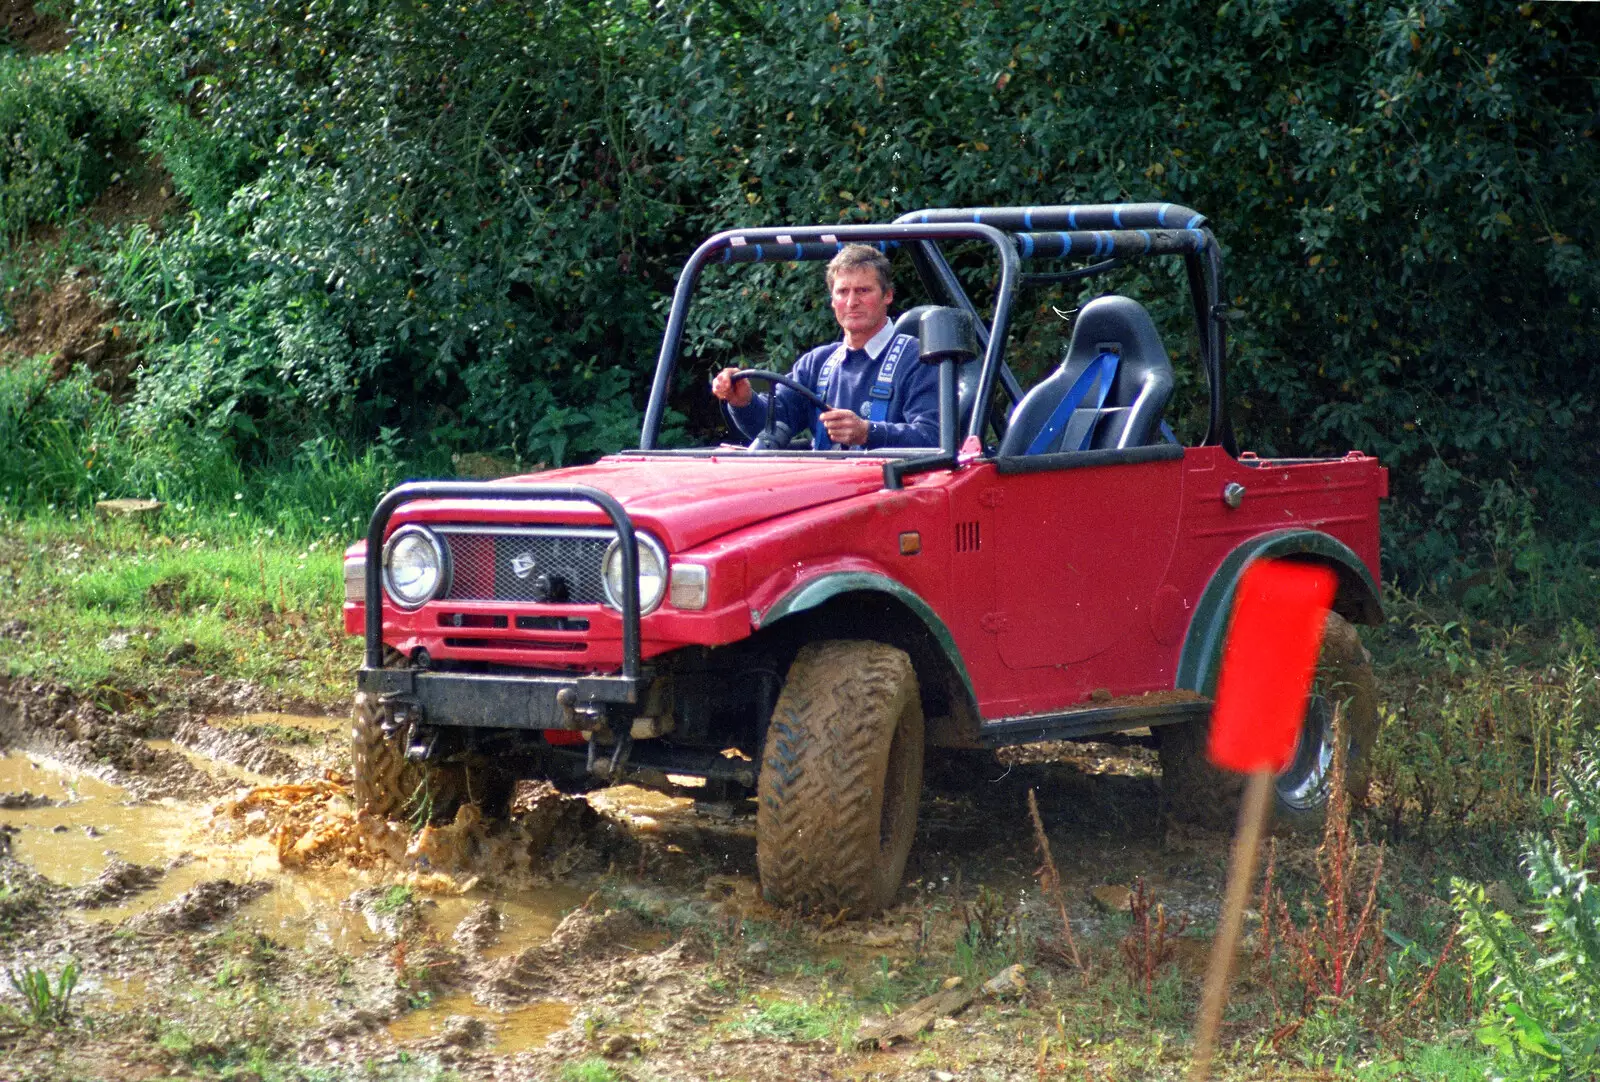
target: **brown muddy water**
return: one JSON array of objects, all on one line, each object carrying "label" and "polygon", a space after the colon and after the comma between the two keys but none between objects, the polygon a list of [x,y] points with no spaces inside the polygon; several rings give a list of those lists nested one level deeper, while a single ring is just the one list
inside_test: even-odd
[{"label": "brown muddy water", "polygon": [[[824,1002],[840,988],[869,988],[911,965],[943,979],[939,958],[953,956],[980,886],[1017,913],[1039,906],[1025,794],[1035,786],[1073,897],[1141,868],[1169,905],[1205,919],[1222,849],[1163,842],[1155,825],[1151,755],[1131,749],[1038,749],[975,770],[931,771],[906,887],[895,909],[869,921],[800,921],[763,903],[755,877],[752,802],[701,801],[683,778],[667,793],[622,784],[575,798],[524,782],[509,822],[485,823],[472,814],[423,831],[355,817],[347,796],[347,719],[264,713],[154,723],[72,707],[16,731],[0,754],[0,968],[35,965],[57,973],[69,958],[81,966],[72,1054],[47,1032],[9,1030],[0,1010],[0,1080],[222,1076],[196,1068],[172,1033],[211,1048],[269,1047],[290,1062],[352,1069],[431,1057],[469,1082],[558,1078],[563,1065],[598,1055],[661,1079],[863,1077],[928,1078],[927,1048],[895,1055],[750,1035],[769,1002]],[[1008,1037],[982,1054],[1033,1066]],[[1105,916],[1079,901],[1080,933]],[[0,979],[0,1007],[20,1005]],[[940,1040],[972,1041],[966,1025]]]},{"label": "brown muddy water", "polygon": [[[507,851],[507,845],[476,847],[473,860],[423,874],[381,861],[369,866],[337,861],[309,867],[286,867],[269,832],[218,829],[230,802],[283,780],[213,758],[170,740],[145,740],[149,750],[179,757],[232,791],[218,800],[131,797],[127,788],[43,753],[0,751],[0,853],[8,838],[10,856],[58,888],[88,890],[118,860],[150,871],[149,883],[112,902],[74,910],[84,925],[125,929],[214,882],[271,886],[236,908],[225,925],[291,951],[333,951],[344,957],[405,950],[396,943],[440,944],[489,912],[488,932],[478,934],[470,953],[479,965],[512,958],[548,942],[565,915],[582,905],[590,891],[537,873],[526,859],[522,870],[485,866]],[[396,1044],[464,1041],[505,1055],[532,1049],[570,1024],[575,1007],[556,998],[485,1006],[464,990],[409,997],[397,1016],[370,1032]],[[213,720],[209,724],[223,731],[289,734],[294,744],[330,744],[337,763],[346,720],[261,713]],[[159,977],[131,972],[86,972],[78,994],[114,1010],[136,1010],[157,997]],[[622,786],[595,801],[600,811],[644,831],[659,829],[658,817],[691,807],[692,803]],[[301,1022],[314,1025],[331,1009],[327,997],[305,994],[297,1007]],[[409,882],[424,887],[392,896],[386,910],[383,891]],[[635,934],[621,938],[637,945],[659,944],[660,937]]]},{"label": "brown muddy water", "polygon": [[[12,751],[0,754],[0,799],[28,794],[49,799],[40,807],[0,807],[0,822],[13,826],[12,855],[52,882],[73,888],[93,881],[113,858],[166,870],[161,882],[123,905],[102,907],[85,914],[91,920],[117,922],[170,901],[201,882],[222,877],[237,882],[271,880],[273,890],[240,909],[237,922],[295,948],[313,942],[342,946],[379,940],[361,914],[341,907],[353,892],[389,881],[385,872],[349,868],[285,869],[265,836],[219,841],[211,825],[215,803],[163,799],[141,802],[130,799],[123,788],[49,759]],[[486,901],[500,912],[499,944],[484,951],[491,956],[546,940],[564,914],[584,901],[585,892],[556,884],[537,886],[509,882],[498,888],[474,886],[462,893],[429,899],[422,916],[426,924],[447,937],[472,908]],[[658,825],[653,815],[693,804],[626,786],[598,794],[595,804],[650,829]],[[274,779],[179,748],[170,741],[150,740],[150,748],[176,750],[196,765],[245,788],[272,785]]]},{"label": "brown muddy water", "polygon": [[511,1054],[536,1048],[554,1034],[566,1028],[574,1016],[574,1006],[560,1001],[537,1002],[527,1006],[506,1011],[496,1011],[479,1005],[470,995],[457,993],[440,998],[427,1007],[408,1014],[386,1026],[389,1034],[398,1042],[435,1039],[448,1035],[452,1029],[464,1030],[463,1019],[483,1023],[483,1042],[500,1054]]}]

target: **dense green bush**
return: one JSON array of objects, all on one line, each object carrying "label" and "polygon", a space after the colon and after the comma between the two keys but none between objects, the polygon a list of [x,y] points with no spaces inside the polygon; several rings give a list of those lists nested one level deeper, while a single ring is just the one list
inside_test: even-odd
[{"label": "dense green bush", "polygon": [[1591,847],[1600,835],[1600,744],[1592,744],[1567,773],[1562,794],[1569,819],[1583,838],[1570,858],[1553,838],[1537,838],[1529,844],[1524,860],[1538,918],[1531,929],[1490,904],[1482,887],[1457,882],[1454,896],[1477,977],[1487,978],[1486,1013],[1479,1037],[1495,1051],[1508,1078],[1565,1080],[1588,1079],[1600,1074],[1600,901],[1586,872]]},{"label": "dense green bush", "polygon": [[[1337,0],[1250,0],[1203,11],[1071,0],[1015,5],[939,0],[897,7],[815,0],[599,0],[562,4],[382,4],[367,0],[88,0],[75,8],[71,58],[9,59],[12,69],[79,88],[114,86],[194,214],[158,235],[132,232],[106,256],[108,286],[142,329],[146,370],[135,407],[144,426],[190,425],[250,455],[273,456],[317,436],[362,442],[382,423],[441,445],[507,451],[529,461],[570,461],[628,443],[635,430],[674,273],[698,238],[730,224],[883,220],[923,205],[1168,199],[1211,214],[1228,253],[1239,424],[1246,444],[1270,452],[1375,450],[1394,467],[1407,545],[1390,551],[1406,567],[1452,567],[1482,540],[1473,488],[1513,474],[1566,501],[1568,526],[1588,526],[1597,374],[1588,355],[1600,286],[1595,15],[1582,6],[1424,1],[1404,8]],[[730,355],[787,357],[830,330],[814,268],[764,268],[707,276],[676,398],[681,409],[704,411],[703,376]],[[1061,337],[1047,302],[1023,313],[1018,358],[1049,364]],[[0,119],[20,101],[19,76],[0,82]],[[102,109],[91,128],[102,141],[124,114]]]},{"label": "dense green bush", "polygon": [[0,448],[0,495],[12,503],[40,503],[53,500],[79,502],[93,497],[97,481],[120,478],[127,472],[129,445],[117,413],[104,394],[95,388],[87,371],[80,368],[64,378],[56,379],[46,357],[0,367]]},{"label": "dense green bush", "polygon": [[653,334],[655,287],[627,268],[645,221],[633,205],[619,206],[600,161],[614,117],[605,87],[570,74],[595,70],[602,41],[580,8],[554,5],[540,12],[484,2],[463,9],[354,4],[165,5],[133,1],[80,6],[76,20],[102,69],[147,82],[152,119],[145,145],[163,156],[180,191],[201,214],[159,238],[136,232],[108,263],[111,287],[141,324],[152,374],[142,385],[138,410],[157,424],[184,419],[243,441],[359,431],[386,419],[447,444],[510,449],[531,460],[558,461],[620,447],[637,435],[638,376]]},{"label": "dense green bush", "polygon": [[65,55],[26,58],[0,51],[0,245],[12,244],[30,223],[55,223],[66,219],[104,189],[118,168],[114,149],[136,131],[134,115],[117,104],[97,79],[85,78]]}]

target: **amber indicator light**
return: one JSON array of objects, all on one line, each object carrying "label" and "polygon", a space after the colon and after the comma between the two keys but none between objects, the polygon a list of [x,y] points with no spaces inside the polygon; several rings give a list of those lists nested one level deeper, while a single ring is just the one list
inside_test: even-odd
[{"label": "amber indicator light", "polygon": [[899,535],[899,550],[901,555],[917,555],[921,549],[920,532],[904,532]]}]

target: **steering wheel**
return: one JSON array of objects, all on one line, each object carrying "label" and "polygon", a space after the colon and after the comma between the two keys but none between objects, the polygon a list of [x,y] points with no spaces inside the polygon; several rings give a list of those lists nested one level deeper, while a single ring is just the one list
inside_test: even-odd
[{"label": "steering wheel", "polygon": [[[732,377],[734,381],[753,378],[766,380],[773,384],[780,384],[793,390],[808,400],[820,410],[825,411],[830,408],[820,395],[810,388],[786,375],[764,370],[749,369],[736,371]],[[765,425],[761,436],[751,445],[754,450],[758,444],[770,449],[778,444],[775,434],[775,389],[766,394],[767,404]],[[780,442],[786,443],[791,433]]]}]

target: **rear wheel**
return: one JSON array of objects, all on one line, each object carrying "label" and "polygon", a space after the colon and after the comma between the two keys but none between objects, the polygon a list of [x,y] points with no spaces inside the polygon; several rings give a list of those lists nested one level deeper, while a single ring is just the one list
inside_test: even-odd
[{"label": "rear wheel", "polygon": [[805,646],[797,655],[775,707],[765,743],[757,790],[757,855],[763,892],[769,901],[807,911],[847,911],[854,916],[866,916],[890,904],[899,886],[914,836],[922,780],[924,725],[916,676],[908,655],[899,649],[874,642],[834,641]]},{"label": "rear wheel", "polygon": [[374,695],[357,693],[352,724],[352,786],[357,810],[385,818],[409,818],[427,821],[451,819],[462,803],[478,803],[486,816],[504,815],[515,779],[468,752],[440,761],[413,762],[405,756],[413,732],[410,722],[397,722],[390,708]]},{"label": "rear wheel", "polygon": [[[1322,829],[1331,790],[1335,740],[1334,711],[1343,707],[1343,728],[1347,742],[1346,790],[1357,803],[1366,797],[1369,761],[1378,726],[1375,683],[1369,658],[1354,627],[1339,615],[1330,613],[1325,625],[1323,642],[1299,741],[1290,762],[1275,780],[1274,811],[1277,822],[1290,830],[1310,832]],[[1242,776],[1215,768],[1206,757],[1209,719],[1157,728],[1165,808],[1176,819],[1216,829],[1232,828],[1244,785]]]}]

